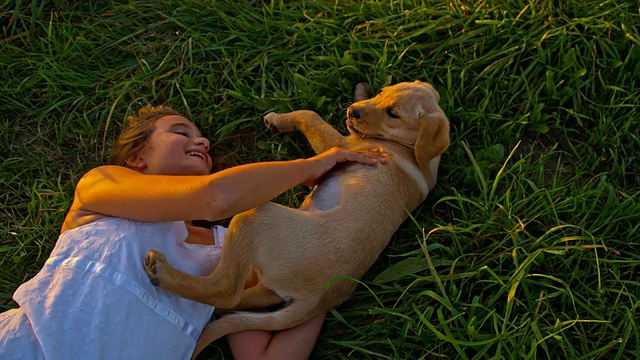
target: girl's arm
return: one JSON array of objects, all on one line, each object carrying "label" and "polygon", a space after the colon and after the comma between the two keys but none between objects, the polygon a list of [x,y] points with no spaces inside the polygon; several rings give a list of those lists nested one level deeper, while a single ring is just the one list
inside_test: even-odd
[{"label": "girl's arm", "polygon": [[70,212],[63,227],[63,231],[92,221],[95,216],[116,216],[140,221],[215,220],[226,218],[260,205],[301,183],[310,183],[321,176],[338,162],[353,161],[374,165],[384,160],[385,154],[368,151],[353,151],[335,148],[308,159],[257,163],[239,166],[206,176],[181,176],[147,175],[127,168],[116,166],[105,166],[96,168],[88,172],[78,183]]},{"label": "girl's arm", "polygon": [[310,320],[293,328],[273,333],[268,331],[256,330],[246,331],[227,335],[228,341],[235,360],[265,360],[269,359],[288,360],[299,360],[308,359],[312,351],[320,331],[327,312],[323,312]]}]

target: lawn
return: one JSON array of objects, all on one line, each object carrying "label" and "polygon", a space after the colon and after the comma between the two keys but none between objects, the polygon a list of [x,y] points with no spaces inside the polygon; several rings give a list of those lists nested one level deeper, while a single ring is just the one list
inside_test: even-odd
[{"label": "lawn", "polygon": [[[344,116],[356,83],[367,81],[377,91],[388,84],[419,79],[430,82],[441,94],[441,106],[451,121],[451,146],[442,158],[438,186],[404,224],[348,302],[330,311],[312,358],[316,359],[529,358],[639,359],[640,355],[640,158],[640,5],[634,1],[372,1],[144,1],[2,1],[0,14],[0,311],[17,306],[10,297],[18,286],[36,274],[50,253],[73,197],[75,183],[88,169],[104,163],[126,115],[146,104],[167,104],[189,116],[216,145],[214,151],[225,164],[309,157],[313,153],[302,136],[277,134],[263,129],[262,116],[271,111],[314,110],[345,134]],[[301,186],[275,199],[282,204],[298,205],[310,189]],[[200,359],[221,359],[229,356],[223,339],[210,347]]]}]

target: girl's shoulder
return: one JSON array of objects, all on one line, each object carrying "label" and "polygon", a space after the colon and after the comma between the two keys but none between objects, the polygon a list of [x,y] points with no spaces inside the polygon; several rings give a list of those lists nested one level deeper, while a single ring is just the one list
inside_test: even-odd
[{"label": "girl's shoulder", "polygon": [[109,165],[104,165],[92,169],[87,172],[79,179],[74,192],[74,200],[61,228],[61,233],[93,222],[110,216],[108,215],[93,211],[89,203],[95,201],[97,192],[109,182],[121,182],[123,178],[140,175],[133,170],[121,166]]}]

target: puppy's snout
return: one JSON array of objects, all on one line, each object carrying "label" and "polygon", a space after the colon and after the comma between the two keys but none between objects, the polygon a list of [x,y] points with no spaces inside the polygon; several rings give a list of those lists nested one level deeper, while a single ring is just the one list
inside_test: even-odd
[{"label": "puppy's snout", "polygon": [[360,118],[360,114],[359,110],[352,106],[348,108],[347,114],[349,118],[359,119]]}]

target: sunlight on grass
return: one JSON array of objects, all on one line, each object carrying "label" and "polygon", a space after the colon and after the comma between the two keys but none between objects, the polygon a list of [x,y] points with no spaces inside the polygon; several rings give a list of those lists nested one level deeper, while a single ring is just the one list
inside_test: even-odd
[{"label": "sunlight on grass", "polygon": [[[348,302],[330,312],[313,357],[319,359],[547,358],[590,359],[637,359],[640,347],[637,312],[640,301],[640,168],[640,125],[640,20],[637,3],[629,2],[554,1],[426,2],[403,1],[267,2],[178,0],[121,2],[6,2],[0,12],[3,33],[0,40],[0,202],[0,304],[3,310],[16,306],[10,298],[17,286],[37,273],[51,250],[73,195],[74,185],[86,170],[103,163],[126,114],[148,103],[167,104],[191,117],[209,138],[228,149],[240,163],[310,156],[311,150],[300,135],[284,136],[264,130],[261,118],[268,111],[314,110],[343,132],[345,112],[357,83],[367,80],[376,91],[388,84],[419,79],[431,82],[441,95],[441,105],[451,120],[452,144],[442,160],[437,188],[402,227]],[[218,341],[199,358],[220,359],[230,356],[224,341]],[[299,187],[276,200],[295,207],[309,190]]]}]

